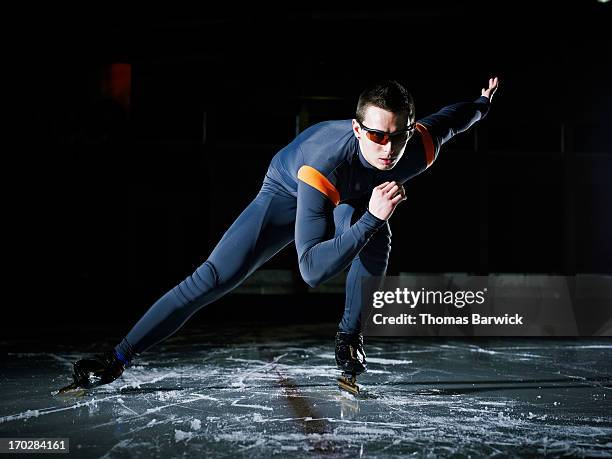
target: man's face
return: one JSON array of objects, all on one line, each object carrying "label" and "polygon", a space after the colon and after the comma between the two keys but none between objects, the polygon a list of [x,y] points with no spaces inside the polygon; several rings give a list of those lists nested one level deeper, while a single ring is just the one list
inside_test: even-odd
[{"label": "man's face", "polygon": [[[405,132],[413,120],[409,119],[409,113],[405,111],[394,113],[375,106],[370,105],[366,109],[364,120],[360,125],[356,118],[352,120],[354,134],[359,140],[361,152],[368,163],[380,170],[390,170],[396,165],[403,155],[407,141],[413,133],[413,129]],[[368,133],[367,129],[378,131]],[[391,134],[384,137],[384,133]]]}]

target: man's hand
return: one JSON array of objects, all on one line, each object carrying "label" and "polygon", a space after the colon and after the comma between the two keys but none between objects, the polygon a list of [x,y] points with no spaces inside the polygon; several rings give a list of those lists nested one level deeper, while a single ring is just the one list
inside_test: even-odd
[{"label": "man's hand", "polygon": [[397,205],[406,198],[404,187],[398,182],[393,181],[391,182],[385,182],[379,185],[374,188],[369,202],[368,209],[374,216],[382,220],[388,220],[391,216]]},{"label": "man's hand", "polygon": [[493,96],[498,87],[498,79],[499,78],[495,77],[489,79],[489,87],[487,88],[483,88],[481,91],[481,95],[486,97],[489,98],[489,101],[492,101]]}]

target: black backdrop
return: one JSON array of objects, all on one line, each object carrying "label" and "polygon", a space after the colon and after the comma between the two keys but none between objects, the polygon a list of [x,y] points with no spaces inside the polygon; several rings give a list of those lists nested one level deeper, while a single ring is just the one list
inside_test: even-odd
[{"label": "black backdrop", "polygon": [[[303,127],[322,120],[352,117],[358,94],[365,84],[377,78],[394,78],[405,84],[416,98],[417,118],[450,103],[475,98],[492,74],[502,80],[489,117],[475,129],[447,143],[434,167],[407,184],[408,199],[390,221],[394,237],[389,273],[414,272],[612,273],[612,201],[611,105],[609,40],[610,5],[588,0],[549,9],[513,3],[491,7],[433,4],[398,8],[322,7],[266,10],[252,7],[209,6],[194,14],[159,11],[37,12],[21,29],[23,64],[17,73],[25,132],[19,152],[24,179],[13,194],[18,243],[7,241],[18,252],[13,289],[18,295],[5,310],[5,326],[13,331],[34,322],[52,327],[57,323],[120,322],[122,329],[141,315],[153,301],[203,262],[227,227],[256,194],[271,157]],[[341,294],[324,298],[337,306],[325,309],[311,296],[303,295],[299,308],[284,307],[296,298],[229,298],[197,320],[225,316],[221,307],[258,304],[258,315],[283,315],[290,320],[336,320],[342,305]],[[103,90],[104,74],[114,62],[131,65],[130,103],[126,109]],[[297,270],[295,249],[291,246],[267,264],[267,268]]]}]

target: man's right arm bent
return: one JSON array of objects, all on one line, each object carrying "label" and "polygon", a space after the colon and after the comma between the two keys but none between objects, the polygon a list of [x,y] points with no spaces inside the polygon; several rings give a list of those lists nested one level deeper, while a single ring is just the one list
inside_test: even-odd
[{"label": "man's right arm bent", "polygon": [[385,222],[371,214],[368,210],[352,225],[344,232],[330,239],[333,229],[333,209],[337,203],[318,189],[298,178],[297,205],[295,231],[295,240],[298,257],[300,273],[307,284],[314,287],[336,275],[347,267],[366,244],[370,238]]},{"label": "man's right arm bent", "polygon": [[303,278],[310,286],[314,287],[334,276],[346,268],[366,244],[372,235],[389,219],[397,205],[406,198],[402,185],[396,182],[385,182],[375,187],[370,198],[368,208],[360,218],[343,232],[330,239],[328,235],[336,233],[333,227],[333,209],[340,202],[340,197],[332,182],[311,166],[303,165],[298,173],[297,203],[295,237],[300,272]]}]

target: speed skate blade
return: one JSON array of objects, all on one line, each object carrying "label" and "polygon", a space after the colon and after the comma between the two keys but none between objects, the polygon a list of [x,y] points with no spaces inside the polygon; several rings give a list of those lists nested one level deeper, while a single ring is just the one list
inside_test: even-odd
[{"label": "speed skate blade", "polygon": [[349,392],[355,395],[359,395],[359,387],[355,381],[355,377],[345,376],[344,375],[338,378],[338,384],[340,388]]},{"label": "speed skate blade", "polygon": [[51,394],[56,395],[60,395],[68,393],[71,395],[82,395],[87,391],[85,390],[91,389],[103,384],[98,378],[93,380],[87,379],[83,379],[79,381],[74,381],[70,384]]},{"label": "speed skate blade", "polygon": [[82,386],[78,384],[74,382],[64,387],[51,394],[54,395],[59,395],[68,394],[68,393],[72,395],[80,395],[84,394],[85,390]]}]

